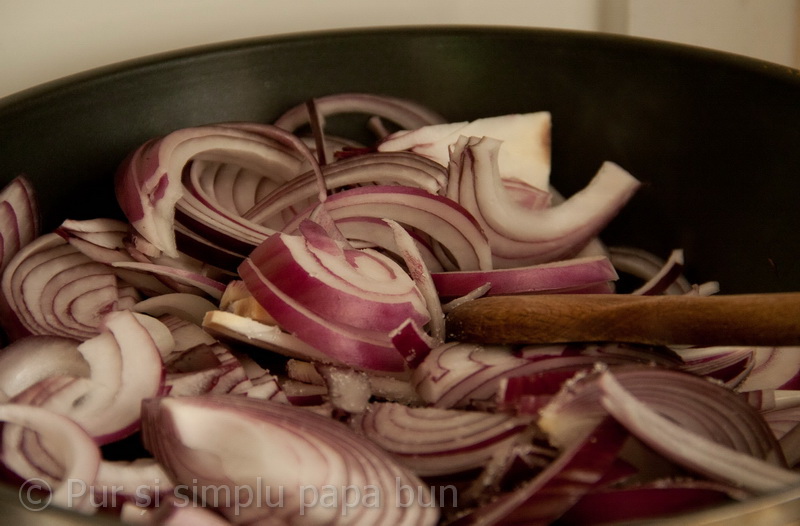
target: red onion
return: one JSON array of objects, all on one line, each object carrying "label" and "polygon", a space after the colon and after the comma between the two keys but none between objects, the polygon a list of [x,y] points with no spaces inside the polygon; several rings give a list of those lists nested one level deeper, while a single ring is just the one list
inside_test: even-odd
[{"label": "red onion", "polygon": [[618,271],[637,277],[644,282],[639,288],[640,292],[645,292],[655,285],[654,293],[683,294],[691,291],[691,285],[680,273],[683,269],[683,250],[675,250],[671,252],[669,259],[665,261],[651,253],[638,248],[628,247],[610,247],[609,256],[613,264]]},{"label": "red onion", "polygon": [[[448,251],[453,260],[440,258],[440,262],[447,267],[465,270],[491,269],[491,254],[485,235],[473,216],[457,203],[450,199],[415,188],[399,186],[370,186],[345,190],[329,197],[325,206],[328,212],[336,221],[364,217],[395,220],[399,223],[418,229],[428,235]],[[285,228],[290,233],[299,227],[299,223],[311,213],[309,209],[299,215]]]},{"label": "red onion", "polygon": [[375,252],[343,248],[314,223],[305,221],[301,226],[302,237],[276,233],[251,253],[239,269],[241,276],[251,293],[282,328],[336,361],[364,369],[397,372],[404,370],[402,357],[392,344],[389,333],[407,320],[422,324],[428,321],[429,315],[423,299],[411,278],[392,260]]},{"label": "red onion", "polygon": [[495,414],[483,412],[408,406],[395,403],[373,403],[368,410],[351,423],[358,431],[389,453],[399,462],[420,476],[452,474],[480,467],[490,460],[492,456],[510,449],[530,423],[531,419],[501,413]]},{"label": "red onion", "polygon": [[755,492],[765,493],[779,490],[800,483],[800,474],[775,464],[724,446],[719,443],[694,432],[676,423],[674,419],[658,413],[640,401],[620,384],[611,373],[604,373],[600,379],[603,407],[632,433],[648,445],[676,462],[721,481],[737,485]]},{"label": "red onion", "polygon": [[379,151],[409,150],[435,160],[444,166],[448,165],[450,159],[449,148],[461,137],[491,137],[503,142],[504,146],[500,152],[499,163],[502,177],[506,179],[515,179],[541,190],[547,190],[549,186],[550,164],[550,142],[551,116],[549,112],[534,112],[536,113],[505,115],[480,119],[471,122],[449,123],[420,127],[416,130],[398,132],[384,139],[378,146]]},{"label": "red onion", "polygon": [[4,269],[18,251],[36,238],[40,233],[40,215],[39,206],[35,191],[27,176],[21,174],[10,181],[0,192],[0,273]]},{"label": "red onion", "polygon": [[167,293],[156,297],[148,298],[138,302],[134,305],[132,310],[156,317],[168,314],[173,315],[191,322],[200,326],[206,313],[216,308],[215,305],[208,300],[198,295],[185,293]]},{"label": "red onion", "polygon": [[269,350],[285,356],[328,363],[343,363],[307,344],[295,336],[283,331],[280,327],[259,322],[250,318],[223,311],[211,311],[204,317],[203,328],[210,333],[221,338],[234,340],[251,346]]},{"label": "red onion", "polygon": [[13,397],[40,381],[51,376],[62,375],[81,377],[89,377],[90,368],[78,350],[79,341],[69,338],[54,336],[37,335],[24,337],[16,340],[0,351],[0,391],[9,397]]},{"label": "red onion", "polygon": [[542,525],[549,524],[562,515],[603,479],[605,474],[613,464],[627,436],[625,430],[610,418],[606,418],[574,439],[562,449],[558,457],[540,473],[513,490],[492,498],[452,524],[462,525]]},{"label": "red onion", "polygon": [[[364,113],[381,117],[396,123],[402,127],[413,128],[444,122],[444,118],[430,109],[414,101],[389,96],[366,93],[341,93],[314,98],[313,103],[320,118],[343,113]],[[308,122],[309,118],[306,104],[300,104],[286,111],[273,124],[292,132]]]},{"label": "red onion", "polygon": [[212,196],[201,191],[198,185],[189,188],[190,192],[185,192],[182,180],[183,169],[194,159],[226,163],[233,159],[239,165],[267,174],[277,163],[289,171],[298,167],[301,159],[316,167],[316,161],[304,143],[294,136],[274,126],[244,123],[181,129],[161,138],[148,141],[128,157],[119,168],[116,178],[117,199],[130,224],[149,241],[170,257],[178,255],[173,228],[176,206],[181,200],[185,205],[184,214],[191,210],[196,217],[205,217],[203,224],[214,232],[222,225],[233,225],[232,230],[226,226],[226,232],[238,240],[249,231],[258,237],[263,231],[225,210]]},{"label": "red onion", "polygon": [[614,163],[606,162],[586,187],[561,204],[547,209],[528,209],[520,206],[508,196],[500,177],[498,158],[502,150],[500,141],[492,138],[462,137],[453,147],[449,168],[450,172],[447,195],[458,202],[474,215],[488,236],[495,268],[506,268],[540,263],[573,256],[581,250],[617,213],[632,196],[640,184],[636,179]]},{"label": "red onion", "polygon": [[[73,486],[76,480],[89,486],[94,483],[101,461],[100,451],[91,438],[82,427],[66,417],[45,409],[21,404],[7,403],[0,405],[0,421],[16,424],[35,432],[48,452],[56,458],[63,469],[56,481],[44,481],[52,487],[52,502],[59,506],[87,513],[95,511],[88,492],[77,492]],[[9,446],[4,437],[4,461],[9,462],[7,451]],[[29,484],[28,491],[36,488]],[[48,497],[35,497],[40,500]],[[31,498],[32,494],[28,493],[27,498]],[[28,483],[35,483],[34,479]]]},{"label": "red onion", "polygon": [[[447,175],[443,167],[424,158],[405,152],[395,153],[373,153],[361,155],[322,167],[326,188],[331,192],[348,186],[368,184],[397,184],[420,188],[432,193],[441,193],[445,187]],[[290,209],[301,211],[315,202],[316,193],[314,185],[315,174],[307,171],[276,188],[257,202],[257,204],[241,215],[250,221],[279,229],[283,227],[284,222],[272,219]]]},{"label": "red onion", "polygon": [[654,520],[673,517],[735,502],[742,497],[741,490],[728,486],[689,479],[687,480],[660,480],[652,483],[619,488],[605,488],[587,494],[560,519],[564,524],[612,524],[640,520]]},{"label": "red onion", "polygon": [[[630,365],[615,367],[609,370],[632,396],[689,432],[715,442],[720,446],[763,460],[777,466],[783,465],[778,444],[760,414],[736,393],[714,382],[685,372],[650,366]],[[569,442],[571,436],[581,433],[608,414],[601,402],[603,392],[600,373],[590,374],[586,373],[568,382],[552,402],[540,412],[539,424],[554,443]],[[676,448],[683,442],[674,442]]]},{"label": "red onion", "polygon": [[97,334],[103,314],[126,306],[120,304],[121,299],[116,276],[108,266],[92,261],[56,234],[51,233],[41,236],[21,250],[9,264],[2,276],[2,287],[4,310],[3,323],[8,333],[14,337],[30,334],[47,334],[64,336],[81,340]]},{"label": "red onion", "polygon": [[[385,452],[335,421],[298,408],[240,397],[218,395],[214,396],[150,399],[143,404],[143,438],[146,446],[179,483],[186,484],[202,496],[203,487],[227,488],[232,496],[234,488],[250,489],[245,501],[240,494],[219,503],[219,509],[229,519],[248,523],[258,520],[277,522],[338,524],[349,520],[372,524],[420,525],[437,523],[438,512],[431,502],[427,486],[392,460]],[[320,499],[325,491],[334,493],[325,501]],[[263,451],[275,451],[275,455],[264,455]],[[407,501],[406,490],[415,498]],[[238,430],[233,436],[229,431],[232,427]],[[260,444],[257,450],[251,447],[254,442]]]},{"label": "red onion", "polygon": [[491,285],[486,295],[525,293],[571,291],[582,287],[614,281],[618,276],[610,262],[605,256],[589,256],[530,266],[482,271],[465,271],[433,272],[432,277],[440,296],[453,297],[465,295],[485,284]]},{"label": "red onion", "polygon": [[780,389],[795,389],[800,388],[800,347],[794,346],[787,346],[783,347],[753,347],[749,349],[753,356],[753,369],[738,389],[742,391],[747,391],[767,388]]}]

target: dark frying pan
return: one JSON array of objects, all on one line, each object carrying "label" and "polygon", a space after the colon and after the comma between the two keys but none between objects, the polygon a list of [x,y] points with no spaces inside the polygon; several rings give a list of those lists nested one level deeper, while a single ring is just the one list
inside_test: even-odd
[{"label": "dark frying pan", "polygon": [[[27,173],[41,194],[47,227],[53,227],[65,217],[84,218],[117,214],[110,177],[123,156],[146,139],[182,127],[219,121],[245,120],[270,121],[289,106],[316,95],[347,91],[382,93],[416,99],[454,120],[516,112],[548,110],[553,114],[553,183],[567,195],[583,186],[603,160],[613,160],[647,183],[602,237],[610,244],[633,245],[664,256],[673,248],[684,247],[692,281],[718,280],[727,293],[800,290],[800,206],[800,72],[782,66],[702,49],[618,36],[556,30],[460,27],[426,27],[353,30],[273,37],[162,55],[89,72],[0,100],[0,177],[4,183],[19,173]],[[773,524],[773,516],[786,522],[800,518],[800,505],[785,501],[800,495],[800,490],[705,515],[711,523],[759,512],[758,524]],[[1,515],[40,524],[44,516],[22,511],[14,491],[4,487]],[[74,517],[52,514],[59,524],[71,524]],[[354,125],[346,119],[332,124],[343,128]]]}]

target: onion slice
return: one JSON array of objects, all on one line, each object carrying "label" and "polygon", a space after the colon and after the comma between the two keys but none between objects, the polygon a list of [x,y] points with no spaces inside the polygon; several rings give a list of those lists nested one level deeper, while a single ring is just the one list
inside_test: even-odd
[{"label": "onion slice", "polygon": [[627,391],[610,372],[604,372],[599,380],[602,391],[602,405],[610,414],[641,440],[673,461],[718,480],[737,485],[758,493],[769,493],[800,483],[800,474],[757,458],[728,448],[685,429],[648,407]]},{"label": "onion slice", "polygon": [[[395,462],[383,451],[342,424],[300,408],[230,395],[212,395],[200,397],[158,398],[145,401],[143,435],[145,445],[166,468],[178,483],[188,484],[190,488],[205,487],[249,488],[251,499],[244,503],[236,499],[220,503],[220,511],[229,519],[249,523],[259,520],[278,523],[309,524],[341,524],[351,520],[365,524],[430,525],[437,523],[438,511],[430,500],[429,490],[425,484]],[[349,494],[337,493],[326,507],[320,499],[322,491],[343,492],[349,487]],[[414,501],[401,501],[400,487],[413,492]]]},{"label": "onion slice", "polygon": [[0,405],[0,421],[16,424],[36,433],[49,454],[53,455],[65,466],[60,478],[62,482],[52,491],[52,502],[63,507],[86,513],[92,513],[95,509],[88,491],[75,494],[73,484],[77,482],[90,486],[94,483],[101,463],[100,450],[83,428],[69,418],[45,409],[21,404],[8,403]]},{"label": "onion slice", "polygon": [[369,410],[358,416],[351,424],[354,428],[393,456],[399,462],[420,476],[448,475],[481,467],[494,456],[510,449],[533,419],[508,414],[424,407],[409,407],[399,403],[371,403]]}]

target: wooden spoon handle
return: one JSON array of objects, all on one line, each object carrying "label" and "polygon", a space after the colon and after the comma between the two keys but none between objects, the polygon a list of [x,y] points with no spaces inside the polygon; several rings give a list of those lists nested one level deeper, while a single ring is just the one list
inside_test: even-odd
[{"label": "wooden spoon handle", "polygon": [[676,295],[648,296],[610,294],[490,296],[466,302],[452,310],[447,317],[447,330],[449,339],[479,343],[518,344],[610,341],[659,345],[800,345],[800,293],[790,293],[702,296]]}]

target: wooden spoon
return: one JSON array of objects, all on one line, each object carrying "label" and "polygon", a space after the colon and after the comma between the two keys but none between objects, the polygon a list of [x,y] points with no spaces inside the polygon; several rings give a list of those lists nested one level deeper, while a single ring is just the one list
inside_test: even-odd
[{"label": "wooden spoon", "polygon": [[659,345],[800,345],[800,293],[783,293],[703,296],[679,295],[644,296],[619,294],[590,294],[490,296],[463,303],[448,314],[446,322],[449,339],[475,343],[520,344],[610,341]]}]

